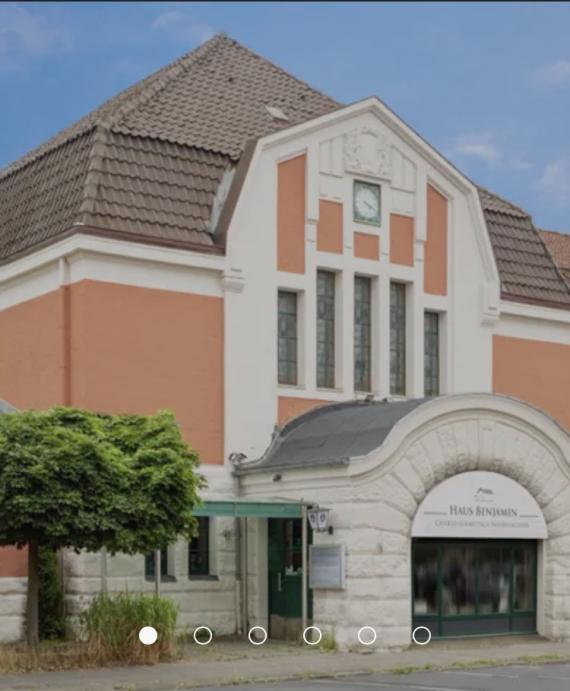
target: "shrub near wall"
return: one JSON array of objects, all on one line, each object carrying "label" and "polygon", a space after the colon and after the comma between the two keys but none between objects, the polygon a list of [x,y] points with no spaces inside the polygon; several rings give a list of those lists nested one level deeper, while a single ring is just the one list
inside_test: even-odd
[{"label": "shrub near wall", "polygon": [[[175,632],[177,616],[177,609],[171,601],[159,597],[140,594],[121,593],[111,596],[104,594],[98,595],[80,618],[86,640],[88,657],[100,664],[112,661],[131,663],[148,663],[169,660],[175,655]],[[143,645],[138,638],[138,632],[145,626],[152,626],[158,631],[158,640],[152,645]]]}]

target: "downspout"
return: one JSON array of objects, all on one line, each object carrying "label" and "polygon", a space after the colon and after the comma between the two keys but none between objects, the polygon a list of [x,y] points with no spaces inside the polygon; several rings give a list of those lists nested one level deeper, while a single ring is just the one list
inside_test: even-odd
[{"label": "downspout", "polygon": [[[242,534],[242,526],[241,519],[235,515],[234,522],[234,527],[236,539],[235,548],[236,567],[235,576],[235,611],[236,633],[243,636],[244,628],[242,617]],[[233,479],[234,499],[239,499],[241,491],[241,482],[239,474],[233,472]]]}]

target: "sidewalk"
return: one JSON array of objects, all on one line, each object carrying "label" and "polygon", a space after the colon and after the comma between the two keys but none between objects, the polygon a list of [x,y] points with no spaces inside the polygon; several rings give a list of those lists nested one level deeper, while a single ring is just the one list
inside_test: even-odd
[{"label": "sidewalk", "polygon": [[256,648],[241,640],[225,641],[213,644],[207,648],[189,647],[186,661],[147,667],[129,667],[34,673],[0,678],[0,691],[170,691],[208,686],[283,679],[338,676],[361,673],[400,671],[408,671],[412,668],[441,668],[478,666],[485,663],[489,665],[541,662],[552,660],[570,660],[570,643],[553,643],[537,637],[509,637],[435,642],[423,647],[414,647],[401,652],[377,653],[331,653],[275,642]]}]

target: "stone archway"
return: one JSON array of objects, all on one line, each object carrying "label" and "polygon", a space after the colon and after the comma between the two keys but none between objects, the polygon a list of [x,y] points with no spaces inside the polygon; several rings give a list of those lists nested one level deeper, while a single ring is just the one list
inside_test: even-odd
[{"label": "stone archway", "polygon": [[539,583],[539,633],[553,639],[570,639],[570,438],[560,426],[542,412],[516,400],[498,396],[479,394],[441,397],[420,406],[394,426],[383,445],[365,458],[350,464],[347,474],[349,481],[348,492],[322,490],[319,494],[333,504],[338,532],[350,544],[347,558],[348,598],[330,596],[322,609],[315,602],[316,618],[320,615],[331,623],[344,620],[347,625],[340,637],[340,643],[350,644],[356,629],[364,624],[374,626],[382,633],[380,644],[386,647],[409,645],[411,625],[411,526],[418,507],[429,491],[447,478],[466,471],[483,470],[502,474],[514,480],[527,490],[537,502],[546,520],[549,538],[544,542]]},{"label": "stone archway", "polygon": [[[336,464],[296,465],[279,473],[277,486],[273,470],[261,467],[258,473],[243,477],[242,496],[302,500],[329,508],[334,534],[315,534],[315,544],[340,544],[346,547],[346,588],[314,591],[314,622],[333,632],[340,646],[346,648],[356,645],[358,629],[370,625],[378,633],[377,646],[385,648],[406,647],[411,643],[412,606],[411,569],[412,523],[420,503],[435,486],[456,474],[477,470],[498,473],[510,478],[527,490],[539,506],[547,525],[548,537],[543,546],[539,592],[539,632],[551,639],[570,639],[570,438],[567,432],[543,412],[515,399],[489,394],[459,394],[439,397],[419,404],[402,416],[386,416],[392,421],[378,446],[364,456],[351,455],[348,448],[346,462]],[[379,407],[377,422],[381,423],[382,411]]]}]

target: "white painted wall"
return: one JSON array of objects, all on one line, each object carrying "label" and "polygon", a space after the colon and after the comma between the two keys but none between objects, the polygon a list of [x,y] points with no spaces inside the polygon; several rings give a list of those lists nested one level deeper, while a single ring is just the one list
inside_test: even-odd
[{"label": "white painted wall", "polygon": [[12,641],[20,639],[24,634],[24,617],[26,601],[27,578],[22,578],[0,577],[0,643]]},{"label": "white painted wall", "polygon": [[[499,284],[475,188],[456,172],[434,164],[434,154],[427,146],[400,136],[395,119],[370,108],[363,107],[349,115],[322,118],[322,127],[295,128],[260,141],[229,230],[228,269],[243,277],[243,290],[226,294],[226,453],[239,450],[250,459],[260,456],[269,443],[277,415],[277,396],[330,400],[354,399],[352,353],[352,285],[356,272],[375,278],[376,346],[373,353],[375,377],[374,395],[381,397],[389,395],[389,347],[388,308],[390,279],[409,283],[408,300],[410,350],[407,357],[408,396],[423,396],[423,313],[427,308],[442,312],[442,386],[443,392],[491,391],[492,385],[492,303],[498,302]],[[302,275],[277,271],[276,215],[278,163],[303,153],[307,156],[306,272]],[[337,389],[330,391],[317,390],[315,379],[316,272],[319,267],[339,272],[337,287],[339,336]],[[449,220],[448,296],[430,296],[423,293],[423,260],[426,231],[426,187],[429,182],[448,198]],[[295,387],[278,387],[276,365],[277,289],[282,288],[300,291],[300,384]],[[391,178],[346,171],[343,162],[343,137],[349,132],[367,127],[385,135],[392,157]],[[344,208],[344,251],[341,256],[316,250],[316,228],[319,212],[319,198],[343,202]],[[382,223],[380,229],[352,221],[352,194],[354,178],[373,180],[382,185]],[[415,221],[415,267],[396,266],[389,261],[390,246],[389,219],[391,213],[413,214]],[[353,258],[353,231],[368,232],[380,236],[381,257],[379,262]]]}]

